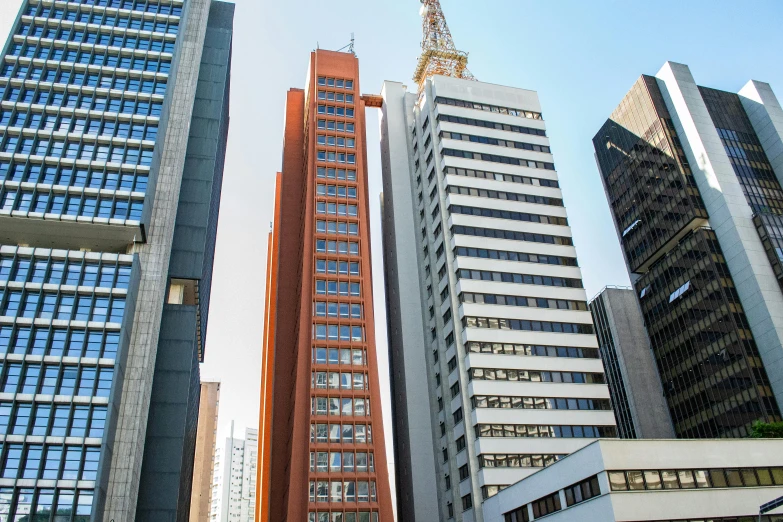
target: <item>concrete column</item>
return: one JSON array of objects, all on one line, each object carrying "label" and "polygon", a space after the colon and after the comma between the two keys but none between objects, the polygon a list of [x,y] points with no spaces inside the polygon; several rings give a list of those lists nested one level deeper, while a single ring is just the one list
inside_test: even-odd
[{"label": "concrete column", "polygon": [[752,220],[753,212],[747,201],[706,106],[688,67],[682,64],[667,62],[656,76],[678,133],[684,137],[683,146],[709,216],[709,223],[716,233],[768,375],[778,404],[783,404],[783,297],[771,266]]},{"label": "concrete column", "polygon": [[429,365],[427,349],[422,346],[424,330],[416,243],[408,239],[416,236],[416,230],[408,148],[410,140],[406,115],[412,113],[412,102],[403,85],[395,82],[384,82],[382,93],[381,143],[383,183],[383,237],[384,245],[389,347],[393,388],[397,397],[394,419],[398,517],[413,522],[422,522],[439,519],[439,504],[436,466],[427,371]]},{"label": "concrete column", "polygon": [[[783,109],[771,88],[769,84],[751,80],[739,92],[740,99],[768,158],[779,181],[783,186]],[[767,372],[778,401],[779,406],[783,405],[780,391],[783,387],[783,349],[768,353],[764,361]]]},{"label": "concrete column", "polygon": [[178,38],[178,53],[170,87],[168,121],[163,142],[156,186],[146,243],[135,245],[134,249],[139,255],[142,269],[138,300],[123,386],[122,402],[118,416],[104,516],[103,520],[132,521],[135,516],[144,447],[163,306],[167,288],[167,279],[180,189],[204,41],[211,0],[190,0],[186,5],[181,32]]},{"label": "concrete column", "polygon": [[769,84],[751,80],[739,92],[740,99],[769,160],[779,180],[783,186],[783,110]]}]

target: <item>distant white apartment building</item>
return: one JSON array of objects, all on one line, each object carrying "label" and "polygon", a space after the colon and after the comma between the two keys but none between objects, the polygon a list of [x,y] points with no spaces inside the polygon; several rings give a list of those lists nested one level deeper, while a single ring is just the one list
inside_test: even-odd
[{"label": "distant white apartment building", "polygon": [[232,425],[232,436],[226,439],[224,446],[216,450],[213,482],[212,503],[210,517],[210,522],[253,522],[255,517],[255,503],[256,473],[258,446],[258,431],[254,429],[245,429],[245,439],[234,438]]},{"label": "distant white apartment building", "polygon": [[390,356],[395,418],[395,460],[400,510],[408,520],[482,522],[481,503],[501,490],[601,437],[616,437],[615,420],[569,224],[538,98],[534,91],[436,75],[427,80],[419,97],[396,82],[384,82],[381,130],[383,185],[383,230]]}]

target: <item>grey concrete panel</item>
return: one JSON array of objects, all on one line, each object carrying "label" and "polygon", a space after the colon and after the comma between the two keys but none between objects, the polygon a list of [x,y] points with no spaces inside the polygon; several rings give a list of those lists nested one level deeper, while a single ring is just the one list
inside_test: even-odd
[{"label": "grey concrete panel", "polygon": [[158,160],[153,159],[156,178],[153,191],[154,199],[145,211],[149,213],[149,225],[146,244],[136,246],[143,268],[138,299],[148,305],[137,310],[123,386],[123,399],[120,409],[108,489],[104,519],[120,521],[132,520],[135,516],[140,482],[146,431],[161,321],[176,214],[196,87],[210,4],[210,0],[192,0],[186,4],[181,33],[178,37],[176,59],[172,73],[174,80],[167,97],[169,105],[165,108],[165,132],[159,140]]},{"label": "grey concrete panel", "polygon": [[93,509],[93,513],[100,515],[104,510],[112,460],[114,451],[114,443],[122,397],[123,387],[129,348],[130,347],[133,328],[133,323],[138,303],[138,293],[141,276],[141,264],[137,254],[133,262],[126,301],[126,309],[121,330],[113,382],[109,397],[109,405],[107,413],[105,438],[106,443],[99,460]]},{"label": "grey concrete panel", "polygon": [[408,129],[405,114],[411,110],[412,102],[401,84],[385,81],[382,92],[384,99],[381,122],[381,150],[383,185],[382,217],[387,313],[387,326],[392,394],[394,443],[397,490],[397,516],[402,520],[413,522],[435,521],[440,519],[434,431],[437,427],[433,426],[427,370],[428,364],[428,343],[424,336],[424,330],[416,234],[413,211],[414,197],[410,170],[408,146]]},{"label": "grey concrete panel", "polygon": [[145,486],[139,493],[136,515],[137,520],[147,520],[153,512],[169,512],[172,520],[185,521],[188,516],[197,419],[192,418],[198,411],[198,397],[192,397],[193,382],[199,383],[196,342],[196,306],[165,305],[163,315],[151,397],[144,456],[140,480]]},{"label": "grey concrete panel", "polygon": [[[608,341],[612,343],[618,361],[628,403],[636,433],[636,438],[659,439],[676,437],[662,388],[661,381],[645,327],[643,318],[634,289],[606,288],[589,304],[598,330],[605,324],[596,318],[595,301],[601,300],[605,314],[605,323],[612,337]],[[612,399],[616,403],[617,399],[613,394]],[[611,378],[608,370],[606,378]]]},{"label": "grey concrete panel", "polygon": [[[168,277],[195,280],[198,284],[198,302],[197,306],[165,305],[161,323],[160,338],[155,370],[141,479],[144,484],[161,484],[162,488],[148,487],[140,490],[136,518],[187,521],[189,513],[197,426],[200,381],[198,363],[203,357],[203,340],[206,336],[206,325],[220,196],[228,125],[228,109],[231,44],[231,29],[223,23],[228,15],[233,16],[233,5],[213,2],[211,6],[195,97],[177,209]],[[217,79],[208,83],[207,78]]]},{"label": "grey concrete panel", "polygon": [[139,225],[123,225],[83,220],[78,221],[65,219],[61,215],[54,218],[37,218],[0,215],[0,244],[26,244],[43,248],[74,250],[86,249],[99,252],[126,253],[129,244],[143,241],[143,232]]}]

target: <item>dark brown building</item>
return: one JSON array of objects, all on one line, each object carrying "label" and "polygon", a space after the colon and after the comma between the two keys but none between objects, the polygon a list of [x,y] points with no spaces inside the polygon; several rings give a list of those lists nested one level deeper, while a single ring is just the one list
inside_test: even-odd
[{"label": "dark brown building", "polygon": [[621,245],[640,305],[677,437],[687,438],[746,437],[753,421],[779,421],[783,387],[783,296],[777,283],[782,275],[780,240],[783,220],[782,157],[777,157],[775,168],[766,155],[781,147],[781,135],[769,122],[781,119],[781,109],[769,86],[752,80],[737,94],[697,86],[686,65],[667,63],[655,77],[642,75],[592,140]]}]

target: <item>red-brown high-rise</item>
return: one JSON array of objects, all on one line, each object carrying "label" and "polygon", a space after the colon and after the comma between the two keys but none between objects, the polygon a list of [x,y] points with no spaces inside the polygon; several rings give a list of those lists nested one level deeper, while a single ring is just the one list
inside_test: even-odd
[{"label": "red-brown high-rise", "polygon": [[287,99],[282,173],[277,176],[274,225],[270,234],[261,399],[257,507],[259,522],[393,522],[379,390],[373,314],[364,102],[360,99],[358,59],[352,54],[319,50],[311,54],[306,90],[290,89]]}]

